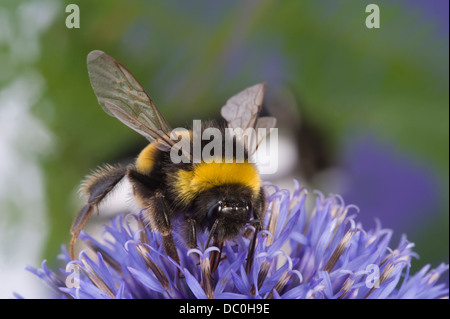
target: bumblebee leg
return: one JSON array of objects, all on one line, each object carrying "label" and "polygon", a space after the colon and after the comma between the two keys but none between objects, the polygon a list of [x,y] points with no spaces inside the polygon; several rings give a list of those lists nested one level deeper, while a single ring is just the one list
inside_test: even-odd
[{"label": "bumblebee leg", "polygon": [[83,207],[79,212],[75,218],[72,224],[70,232],[71,232],[72,236],[72,238],[70,244],[70,256],[73,261],[75,258],[74,247],[79,234],[93,213],[94,207],[89,204],[87,204],[83,206]]},{"label": "bumblebee leg", "polygon": [[186,222],[188,226],[187,225],[188,228],[186,230],[186,238],[187,244],[189,248],[196,248],[197,246],[197,242],[196,225],[196,221],[193,219],[187,219]]},{"label": "bumblebee leg", "polygon": [[128,177],[133,186],[134,194],[138,202],[143,207],[147,207],[142,213],[144,222],[152,229],[163,235],[163,246],[166,254],[180,265],[180,261],[171,232],[171,222],[172,210],[170,206],[167,202],[163,193],[158,189],[159,185],[158,181],[152,179],[145,175],[138,172],[133,166],[128,171]]},{"label": "bumblebee leg", "polygon": [[180,264],[180,260],[177,251],[173,238],[171,234],[170,212],[170,208],[161,192],[157,191],[154,196],[151,197],[148,203],[147,209],[144,213],[149,223],[151,228],[157,231],[163,235],[163,246],[166,254],[179,264]]},{"label": "bumblebee leg", "polygon": [[121,180],[125,175],[127,170],[126,167],[120,166],[112,166],[108,165],[99,169],[90,176],[87,179],[82,189],[88,196],[87,202],[79,212],[73,222],[70,230],[72,237],[70,244],[70,255],[73,260],[75,256],[74,251],[74,247],[79,234],[93,213],[95,207],[102,202],[109,193]]},{"label": "bumblebee leg", "polygon": [[[166,253],[168,257],[172,259],[179,265],[181,264],[180,261],[178,253],[171,232],[167,235],[163,236],[163,246]],[[179,268],[177,268],[177,274],[180,279],[184,278],[184,276],[181,272]]]},{"label": "bumblebee leg", "polygon": [[152,229],[156,230],[164,236],[168,236],[171,231],[171,225],[170,221],[169,214],[170,209],[165,200],[164,195],[158,191],[147,201],[147,209],[143,213],[150,225]]},{"label": "bumblebee leg", "polygon": [[213,246],[215,246],[219,248],[219,251],[211,251],[210,256],[210,266],[211,274],[214,274],[221,260],[221,255],[224,242],[225,241],[219,241],[215,235],[214,237]]},{"label": "bumblebee leg", "polygon": [[246,274],[249,274],[250,270],[252,269],[255,251],[257,236],[260,230],[260,228],[261,227],[257,226],[254,233],[250,243],[247,257],[246,266],[245,265]]},{"label": "bumblebee leg", "polygon": [[249,245],[249,247],[246,264],[245,269],[248,275],[253,265],[255,251],[258,233],[259,233],[263,226],[262,224],[262,220],[258,211],[262,211],[260,210],[253,210],[252,214],[253,214],[254,218],[256,218],[249,223],[254,224],[255,228],[255,230],[253,236]]},{"label": "bumblebee leg", "polygon": [[180,264],[180,262],[177,250],[172,236],[170,232],[168,235],[163,236],[163,243],[164,249],[167,255],[171,258],[178,264]]}]

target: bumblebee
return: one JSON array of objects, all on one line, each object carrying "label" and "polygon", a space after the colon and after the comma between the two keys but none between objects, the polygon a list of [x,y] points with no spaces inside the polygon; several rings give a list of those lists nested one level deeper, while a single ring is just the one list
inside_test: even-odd
[{"label": "bumblebee", "polygon": [[[148,139],[150,144],[141,151],[133,165],[108,165],[101,167],[86,179],[81,188],[86,197],[87,201],[75,218],[71,227],[72,239],[70,245],[71,258],[74,259],[74,246],[81,231],[95,210],[122,179],[127,178],[131,183],[134,196],[141,209],[143,219],[151,230],[161,233],[165,253],[179,264],[179,258],[172,234],[175,220],[180,220],[181,232],[186,244],[189,248],[197,248],[197,233],[207,231],[208,237],[205,247],[209,247],[210,241],[221,250],[211,255],[211,271],[214,272],[220,261],[222,248],[225,241],[233,239],[244,231],[247,225],[253,225],[255,230],[250,243],[246,268],[250,269],[252,264],[257,232],[262,228],[262,219],[265,211],[266,199],[260,178],[256,166],[248,160],[257,146],[251,151],[244,145],[244,161],[239,161],[233,156],[230,161],[219,161],[192,161],[192,151],[185,154],[190,161],[174,162],[171,157],[173,149],[179,154],[183,152],[169,125],[144,89],[128,70],[120,63],[102,51],[95,50],[89,53],[87,59],[88,71],[92,87],[102,109]],[[260,83],[246,89],[229,99],[220,111],[224,121],[210,121],[203,125],[200,130],[188,130],[184,133],[193,151],[195,139],[208,128],[217,128],[222,134],[222,145],[228,145],[227,137],[235,150],[244,142],[237,136],[226,137],[226,128],[274,128],[276,121],[274,117],[259,117],[266,85],[265,83]],[[202,140],[199,146],[203,149],[207,144]],[[262,140],[259,135],[257,141]]]}]

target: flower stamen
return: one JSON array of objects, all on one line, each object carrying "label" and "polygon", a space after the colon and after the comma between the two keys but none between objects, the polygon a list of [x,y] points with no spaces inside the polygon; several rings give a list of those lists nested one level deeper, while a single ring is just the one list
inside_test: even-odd
[{"label": "flower stamen", "polygon": [[140,244],[136,244],[135,246],[138,253],[142,258],[145,262],[147,266],[153,273],[161,285],[165,290],[169,290],[169,281],[166,275],[160,267],[152,260],[151,259],[148,254],[149,253],[149,249],[144,245]]},{"label": "flower stamen", "polygon": [[105,293],[111,298],[114,299],[115,295],[111,289],[105,282],[93,269],[86,260],[86,257],[83,253],[81,256],[81,262],[82,262],[84,266],[82,269],[86,275],[91,281],[95,286]]},{"label": "flower stamen", "polygon": [[329,273],[330,273],[336,264],[342,254],[353,236],[357,231],[358,230],[353,229],[349,229],[335,250],[326,264],[323,269]]}]

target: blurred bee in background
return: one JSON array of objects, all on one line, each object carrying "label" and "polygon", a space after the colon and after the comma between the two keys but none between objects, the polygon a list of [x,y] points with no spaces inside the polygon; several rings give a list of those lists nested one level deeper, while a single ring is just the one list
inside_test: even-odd
[{"label": "blurred bee in background", "polygon": [[[208,235],[205,248],[213,241],[213,245],[219,248],[220,252],[211,252],[211,272],[215,271],[221,259],[221,252],[224,242],[234,238],[243,232],[247,225],[253,225],[255,230],[250,243],[246,267],[248,272],[252,265],[257,233],[261,229],[266,205],[266,198],[256,166],[247,159],[252,156],[263,136],[258,136],[256,148],[250,150],[244,146],[244,161],[237,161],[234,157],[231,162],[220,161],[206,162],[173,162],[170,155],[172,150],[181,151],[172,130],[151,99],[138,82],[122,64],[103,52],[95,50],[88,54],[87,62],[90,81],[99,103],[106,113],[115,117],[128,126],[148,139],[151,143],[142,150],[134,163],[127,166],[119,165],[106,165],[101,167],[86,179],[82,186],[82,190],[86,195],[87,201],[75,218],[71,227],[72,238],[70,248],[71,259],[74,259],[74,247],[77,238],[94,211],[122,179],[127,178],[131,183],[134,197],[141,208],[143,220],[149,228],[162,234],[164,249],[167,255],[179,263],[179,258],[172,234],[174,220],[179,219],[182,226],[180,232],[189,248],[197,248],[197,231],[207,231]],[[224,121],[211,121],[203,125],[200,132],[191,129],[187,131],[191,146],[196,136],[209,127],[216,127],[222,134],[222,145],[227,145],[225,128],[265,128],[267,132],[275,126],[276,120],[272,117],[259,117],[266,87],[263,82],[248,88],[229,99],[220,111]],[[233,136],[233,146],[237,149],[242,140]],[[201,148],[207,144],[201,140]],[[192,159],[192,153],[187,156]]]}]

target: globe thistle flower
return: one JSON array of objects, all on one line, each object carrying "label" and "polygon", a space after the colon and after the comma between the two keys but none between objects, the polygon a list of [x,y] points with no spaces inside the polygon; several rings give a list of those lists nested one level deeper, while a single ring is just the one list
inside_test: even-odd
[{"label": "globe thistle flower", "polygon": [[[63,298],[194,298],[201,299],[205,298],[306,299],[324,298],[328,299],[423,298],[439,298],[448,297],[448,287],[438,281],[440,275],[448,269],[448,265],[442,264],[431,271],[429,264],[414,275],[410,274],[411,261],[416,255],[412,249],[414,245],[403,236],[396,248],[389,247],[392,231],[381,227],[380,222],[374,229],[366,230],[357,221],[358,208],[352,205],[345,205],[343,199],[336,194],[325,198],[319,191],[311,195],[295,181],[295,191],[281,190],[272,185],[265,185],[269,199],[264,220],[264,229],[258,233],[253,263],[250,269],[246,270],[246,260],[251,238],[245,234],[225,243],[222,250],[223,257],[214,274],[209,267],[212,251],[218,251],[217,246],[187,249],[175,229],[173,234],[180,255],[180,265],[166,255],[162,246],[161,235],[148,229],[143,223],[139,215],[116,216],[105,229],[103,241],[99,241],[82,232],[80,239],[89,247],[80,252],[78,260],[72,261],[64,247],[60,256],[67,267],[56,272],[49,269],[44,260],[40,269],[28,268],[53,288],[57,296]],[[208,234],[199,234],[199,243],[206,243]],[[312,197],[312,203],[306,202]]]}]

